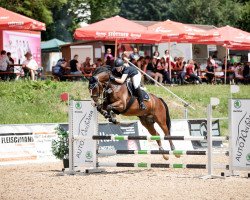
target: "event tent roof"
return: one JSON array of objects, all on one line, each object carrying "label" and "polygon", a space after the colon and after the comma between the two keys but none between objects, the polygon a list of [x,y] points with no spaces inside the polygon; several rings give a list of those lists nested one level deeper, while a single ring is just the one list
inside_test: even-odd
[{"label": "event tent roof", "polygon": [[16,13],[5,9],[1,7],[0,8],[0,29],[5,30],[33,30],[42,31],[46,30],[46,27],[44,23],[38,21],[27,17]]},{"label": "event tent roof", "polygon": [[41,43],[41,48],[43,52],[53,52],[61,50],[59,48],[59,46],[66,44],[66,42],[59,40],[55,38],[50,40],[49,40]]}]

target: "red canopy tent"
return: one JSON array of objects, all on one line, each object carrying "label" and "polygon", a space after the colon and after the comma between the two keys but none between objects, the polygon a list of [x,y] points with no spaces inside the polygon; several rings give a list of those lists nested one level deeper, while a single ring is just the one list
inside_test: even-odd
[{"label": "red canopy tent", "polygon": [[157,23],[153,25],[148,27],[148,29],[153,31],[156,33],[160,33],[162,34],[162,38],[161,42],[165,41],[166,42],[172,41],[177,42],[181,42],[186,41],[188,42],[193,39],[204,39],[208,37],[215,37],[219,36],[219,35],[218,31],[214,30],[215,31],[208,32],[202,29],[185,24],[169,20],[165,20],[167,21]]},{"label": "red canopy tent", "polygon": [[34,30],[41,31],[46,30],[45,24],[41,22],[35,20],[24,16],[13,12],[0,7],[0,29],[5,30]]},{"label": "red canopy tent", "polygon": [[[228,49],[235,50],[249,50],[250,48],[250,33],[246,32],[236,28],[229,26],[223,26],[225,27],[217,28],[217,30],[221,36],[217,37],[216,37],[204,39],[193,41],[193,43],[204,44],[211,44],[224,46],[226,49],[226,58],[227,58],[228,50]],[[226,84],[226,78],[227,64],[226,62],[225,65],[225,76],[224,81]],[[226,60],[227,63],[227,59]]]},{"label": "red canopy tent", "polygon": [[123,42],[144,43],[150,43],[159,41],[161,38],[161,34],[157,34],[151,31],[148,31],[147,28],[143,26],[119,16],[115,16],[89,25],[85,27],[76,29],[74,35],[75,39],[86,40],[102,40],[113,41],[117,40],[119,42]]},{"label": "red canopy tent", "polygon": [[[217,28],[217,32],[218,31],[220,36],[218,37],[202,39],[196,41],[196,43],[205,44],[225,45],[235,44],[242,45],[250,45],[250,33],[246,32],[236,28],[229,26],[223,26],[225,27]],[[209,30],[208,32],[210,32]]]},{"label": "red canopy tent", "polygon": [[[75,38],[81,40],[98,40],[111,41],[115,41],[115,48],[117,47],[117,43],[156,43],[160,41],[161,39],[161,34],[158,34],[151,31],[147,30],[147,28],[143,26],[119,16],[115,16],[89,25],[85,27],[76,29],[74,35]],[[115,58],[117,53],[115,49]]]},{"label": "red canopy tent", "polygon": [[[160,22],[148,27],[148,29],[155,32],[156,33],[161,33],[162,37],[161,42],[168,42],[169,44],[169,53],[170,51],[170,43],[171,41],[176,42],[191,42],[194,40],[203,39],[201,38],[205,39],[209,37],[215,37],[219,36],[219,32],[215,31],[208,33],[207,31],[192,26],[177,22],[169,20],[165,20],[167,21]],[[169,68],[170,70],[170,79],[171,77],[171,68]],[[169,65],[169,67],[171,62],[168,58]]]}]

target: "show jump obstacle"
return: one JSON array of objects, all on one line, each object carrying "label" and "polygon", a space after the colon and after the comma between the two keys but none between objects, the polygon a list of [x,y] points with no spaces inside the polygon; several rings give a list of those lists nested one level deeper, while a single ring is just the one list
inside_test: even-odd
[{"label": "show jump obstacle", "polygon": [[[103,136],[97,135],[98,131],[98,123],[97,110],[91,105],[91,101],[71,101],[69,108],[69,173],[74,175],[77,171],[86,172],[99,172],[103,170],[99,167],[128,167],[151,168],[181,168],[204,169],[208,169],[208,174],[203,178],[217,178],[213,174],[212,147],[212,141],[224,141],[226,137],[211,137],[212,133],[212,105],[216,105],[220,102],[216,98],[212,98],[207,108],[207,137],[199,136],[191,136],[187,137],[181,136],[127,136],[109,135]],[[230,143],[229,156],[230,158],[229,165],[225,166],[224,169],[229,169],[232,175],[235,170],[250,170],[250,100],[242,99],[229,99],[230,127]],[[178,140],[207,141],[208,147],[207,151],[190,151],[176,150],[172,151],[164,150],[110,150],[98,150],[97,145],[97,140],[111,140],[115,141],[132,140],[146,140],[150,141],[159,140]],[[208,160],[206,164],[186,164],[152,163],[146,163],[142,162],[136,163],[106,163],[98,162],[98,155],[108,155],[111,154],[158,154],[181,155],[207,155]]]}]

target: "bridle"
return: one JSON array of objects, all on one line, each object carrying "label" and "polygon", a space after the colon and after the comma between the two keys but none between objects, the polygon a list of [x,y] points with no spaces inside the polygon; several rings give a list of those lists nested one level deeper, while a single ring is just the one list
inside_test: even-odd
[{"label": "bridle", "polygon": [[[106,97],[107,99],[106,95],[103,95],[103,97],[101,97],[102,94],[106,94],[108,90],[109,82],[110,84],[110,80],[108,77],[108,81],[104,83],[102,83],[100,82],[98,77],[95,77],[95,80],[97,80],[93,83],[89,84],[89,88],[91,96],[91,98],[96,98],[102,100],[100,101],[105,101]],[[98,92],[95,94],[93,94],[93,89],[97,88],[98,87],[99,87]],[[99,88],[103,88],[103,91],[101,92],[100,93],[101,89]],[[110,78],[110,74],[109,72],[109,76]]]}]

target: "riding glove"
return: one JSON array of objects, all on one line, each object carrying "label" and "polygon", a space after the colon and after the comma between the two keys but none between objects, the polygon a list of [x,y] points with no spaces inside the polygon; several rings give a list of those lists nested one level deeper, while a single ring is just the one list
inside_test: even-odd
[{"label": "riding glove", "polygon": [[114,76],[110,76],[110,81],[115,81],[115,77]]}]

